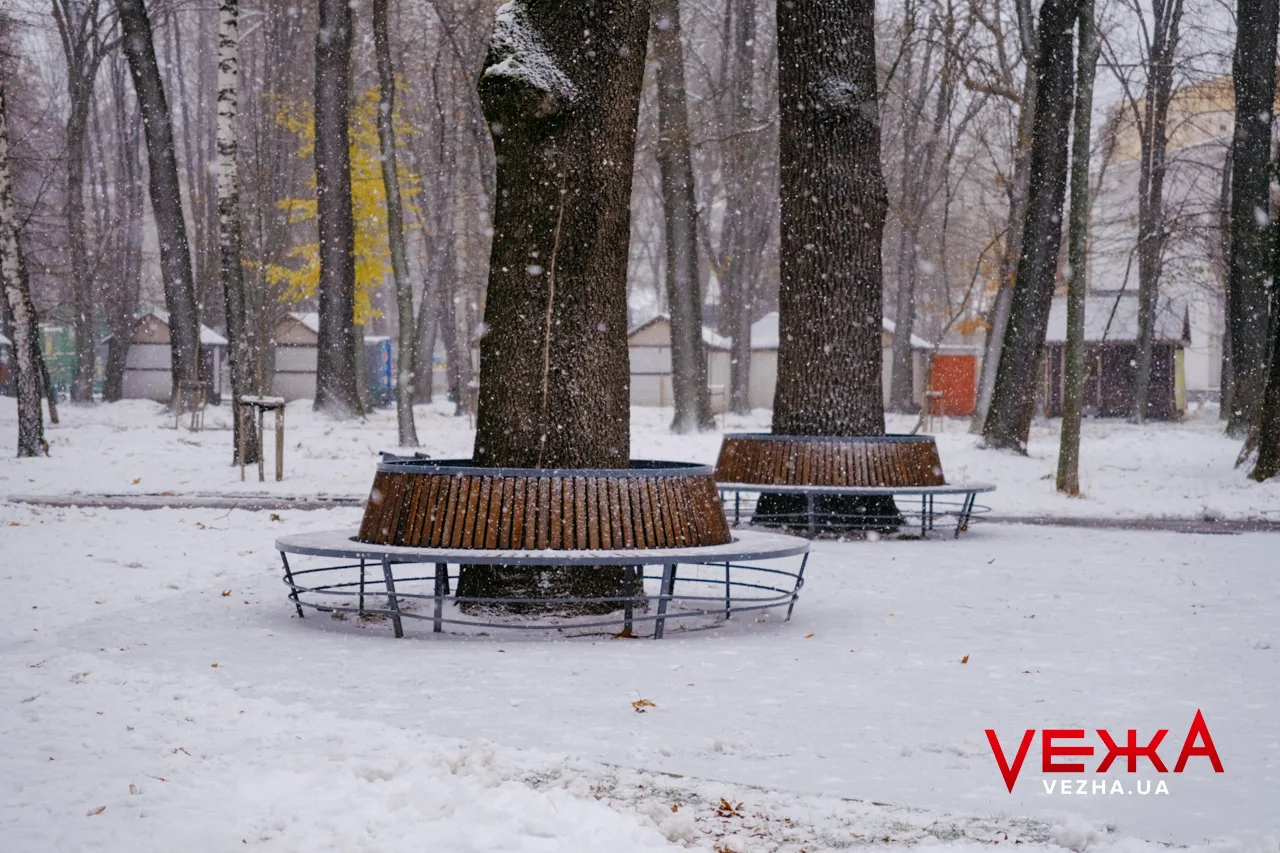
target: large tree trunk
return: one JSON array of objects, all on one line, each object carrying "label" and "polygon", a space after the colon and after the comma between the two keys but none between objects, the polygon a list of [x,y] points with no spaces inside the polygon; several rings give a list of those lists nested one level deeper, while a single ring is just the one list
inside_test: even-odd
[{"label": "large tree trunk", "polygon": [[362,413],[357,372],[357,334],[354,322],[355,288],[354,229],[352,207],[348,124],[350,113],[350,67],[352,36],[352,12],[348,0],[320,0],[315,53],[315,164],[319,237],[319,310],[320,324],[317,358],[315,409],[344,417]]},{"label": "large tree trunk", "polygon": [[[780,336],[772,428],[774,434],[867,436],[884,435],[881,338],[882,306],[882,237],[888,197],[881,169],[873,0],[858,0],[842,4],[780,3],[777,10],[780,123]],[[842,516],[871,515],[891,526],[898,515],[892,499],[841,499],[820,501],[820,511]],[[795,511],[794,496],[764,495],[756,517],[785,516]]]},{"label": "large tree trunk", "polygon": [[673,431],[685,435],[713,425],[710,409],[705,348],[702,339],[702,303],[697,257],[697,215],[691,159],[678,0],[655,0],[653,7],[652,47],[657,66],[658,112],[657,158],[661,175],[666,251],[666,285],[670,319],[674,410]]},{"label": "large tree trunk", "polygon": [[[237,121],[239,70],[238,0],[221,0],[217,84],[217,200],[219,247],[219,278],[222,286],[228,343],[228,357],[231,377],[233,428],[233,463],[257,463],[261,450],[255,417],[239,418],[238,400],[253,391],[246,321],[246,307],[241,250],[242,243],[237,160],[238,152]],[[240,460],[240,446],[244,445],[244,459]]]},{"label": "large tree trunk", "polygon": [[1079,495],[1079,454],[1086,373],[1085,357],[1084,318],[1086,292],[1087,242],[1089,218],[1089,169],[1093,92],[1099,49],[1095,26],[1094,0],[1082,0],[1079,22],[1079,49],[1077,57],[1077,91],[1074,108],[1071,160],[1068,242],[1068,289],[1062,422],[1056,482],[1057,490],[1072,496]]},{"label": "large tree trunk", "polygon": [[160,249],[160,264],[170,328],[174,393],[180,380],[200,379],[199,326],[193,277],[182,204],[169,109],[157,64],[150,21],[143,0],[115,0],[123,35],[123,48],[128,59],[145,131],[150,167],[150,194]]},{"label": "large tree trunk", "polygon": [[11,320],[13,351],[15,364],[18,412],[17,456],[34,457],[44,452],[43,423],[40,405],[40,374],[36,359],[39,350],[38,327],[28,284],[20,255],[9,152],[6,105],[3,87],[0,84],[0,284],[3,288]]},{"label": "large tree trunk", "polygon": [[[497,154],[497,192],[486,311],[487,334],[481,342],[481,374],[475,459],[480,465],[534,468],[624,468],[629,462],[629,357],[627,345],[626,281],[635,136],[649,22],[646,0],[599,4],[586,0],[530,0],[500,6],[479,90]],[[623,570],[597,567],[548,573],[522,569],[468,567],[459,584],[459,595],[494,595],[522,589],[531,594],[617,595],[625,587]]]},{"label": "large tree trunk", "polygon": [[1073,95],[1074,71],[1073,32],[1081,0],[1045,0],[1040,9],[1038,36],[1037,87],[1025,224],[1014,289],[990,407],[982,433],[987,446],[1025,451],[1036,394],[1036,380],[1055,284],[1062,238],[1062,217],[1068,165],[1068,144]]},{"label": "large tree trunk", "polygon": [[1280,11],[1275,0],[1237,0],[1237,41],[1233,65],[1235,105],[1230,221],[1231,247],[1228,281],[1228,321],[1231,346],[1231,390],[1227,434],[1243,439],[1255,420],[1266,380],[1268,318],[1270,311],[1267,285],[1271,274],[1268,222],[1272,110],[1276,91],[1274,72]]},{"label": "large tree trunk", "polygon": [[372,12],[374,41],[379,82],[379,107],[377,122],[382,160],[381,165],[386,196],[388,236],[398,314],[397,355],[398,370],[395,379],[398,433],[399,446],[415,448],[418,444],[413,412],[413,390],[417,382],[415,353],[416,343],[412,288],[405,252],[403,217],[398,177],[394,129],[395,84],[387,17],[387,0],[373,0]]},{"label": "large tree trunk", "polygon": [[1148,75],[1141,126],[1141,152],[1139,186],[1139,225],[1138,248],[1139,285],[1139,329],[1134,401],[1131,417],[1134,422],[1144,423],[1148,411],[1155,324],[1158,308],[1159,288],[1167,229],[1164,208],[1163,187],[1166,170],[1167,118],[1173,90],[1174,58],[1178,47],[1183,0],[1156,0],[1153,6],[1151,43],[1146,61]]},{"label": "large tree trunk", "polygon": [[[1257,422],[1257,440],[1258,450],[1255,465],[1250,474],[1252,479],[1261,482],[1280,474],[1280,309],[1273,309],[1270,321],[1270,361],[1266,384]],[[1270,228],[1272,239],[1272,281],[1280,281],[1280,224],[1273,219]],[[1275,166],[1280,168],[1280,161],[1276,161]]]}]

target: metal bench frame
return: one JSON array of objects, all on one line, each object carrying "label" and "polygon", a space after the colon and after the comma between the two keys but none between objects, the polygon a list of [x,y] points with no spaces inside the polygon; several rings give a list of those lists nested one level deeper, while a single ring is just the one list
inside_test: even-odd
[{"label": "metal bench frame", "polygon": [[[431,620],[434,633],[441,633],[445,624],[504,629],[586,629],[620,625],[623,635],[631,636],[635,622],[654,622],[653,639],[662,639],[667,621],[706,616],[730,617],[735,613],[784,607],[789,621],[804,580],[810,542],[802,538],[773,532],[737,530],[732,541],[722,545],[634,550],[546,550],[530,551],[424,548],[371,544],[356,541],[354,529],[287,535],[274,543],[281,556],[286,588],[300,618],[306,608],[321,612],[389,616],[396,638],[404,637],[403,619]],[[639,580],[657,580],[658,594],[597,598],[460,598],[450,593],[462,564],[538,567],[621,566],[636,570]],[[535,602],[539,604],[617,602],[619,615],[539,619],[516,617],[503,620],[444,613],[444,603],[451,598],[457,603],[496,604]],[[404,585],[414,582],[431,582],[431,594],[405,592]],[[679,567],[723,567],[714,577],[705,571],[681,575]],[[326,559],[322,564],[304,567],[290,562],[289,556]],[[417,613],[405,606],[415,601],[432,602],[431,613]],[[685,587],[711,586],[713,594],[677,590],[678,581]],[[636,613],[640,603],[657,605],[652,613]],[[426,563],[434,568],[426,575],[412,568]],[[385,606],[374,601],[385,596]],[[646,566],[661,570],[645,573]]]}]

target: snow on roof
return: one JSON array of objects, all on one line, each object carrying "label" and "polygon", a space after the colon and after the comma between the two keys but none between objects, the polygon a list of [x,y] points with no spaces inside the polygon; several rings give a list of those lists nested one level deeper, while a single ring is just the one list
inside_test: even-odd
[{"label": "snow on roof", "polygon": [[[1138,335],[1138,302],[1136,293],[1123,293],[1116,294],[1102,294],[1087,296],[1085,302],[1085,341],[1136,341]],[[1161,298],[1158,304],[1155,331],[1155,341],[1189,343],[1189,317],[1186,303],[1179,299]],[[1063,343],[1066,337],[1066,297],[1055,297],[1052,304],[1046,337],[1047,343]]]},{"label": "snow on roof", "polygon": [[288,315],[292,317],[312,332],[318,334],[320,329],[320,324],[318,312],[308,312],[302,313],[296,312],[292,312]]},{"label": "snow on roof", "polygon": [[[731,339],[727,338],[708,328],[704,325],[702,329],[702,338],[705,345],[717,349],[730,349]],[[628,333],[629,338],[659,321],[670,322],[670,315],[664,312],[659,312],[646,320],[629,328]]]},{"label": "snow on roof", "polygon": [[[207,346],[228,346],[228,340],[212,329],[201,324],[200,329],[200,344]],[[165,311],[156,310],[147,312],[161,321],[164,325],[169,326],[169,314]]]},{"label": "snow on roof", "polygon": [[[933,345],[928,341],[913,333],[910,338],[912,347],[919,349],[931,349]],[[896,333],[896,323],[886,318],[882,318],[882,329],[892,335]]]},{"label": "snow on roof", "polygon": [[2,334],[0,334],[0,346],[12,346],[12,342],[8,338]]},{"label": "snow on roof", "polygon": [[521,0],[514,0],[500,6],[497,11],[490,46],[490,55],[498,59],[481,73],[484,78],[507,78],[550,95],[560,100],[570,102],[577,98],[578,91],[570,78],[557,64],[539,32],[530,25],[527,12]]}]

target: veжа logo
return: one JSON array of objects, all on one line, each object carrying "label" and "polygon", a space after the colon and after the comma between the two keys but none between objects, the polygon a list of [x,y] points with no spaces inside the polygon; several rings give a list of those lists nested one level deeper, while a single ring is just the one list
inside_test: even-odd
[{"label": "ve\u0436\u0430 logo", "polygon": [[[1160,728],[1145,746],[1139,744],[1136,730],[1128,729],[1124,744],[1118,743],[1106,729],[1096,729],[1097,734],[1107,749],[1107,753],[1094,772],[1106,773],[1117,758],[1126,758],[1126,772],[1136,773],[1139,758],[1147,758],[1158,773],[1170,772],[1156,750],[1170,730]],[[1089,745],[1070,745],[1064,742],[1084,739],[1086,734],[1084,729],[1041,729],[1041,770],[1045,773],[1082,773],[1086,771],[1084,762],[1057,761],[1061,758],[1093,756],[1096,748]],[[1200,756],[1208,758],[1215,772],[1225,772],[1201,712],[1197,710],[1174,767],[1173,773],[1182,773],[1190,758]],[[995,731],[987,728],[986,735],[1008,790],[1012,792],[1037,730],[1025,730],[1012,765],[1008,760]]]}]

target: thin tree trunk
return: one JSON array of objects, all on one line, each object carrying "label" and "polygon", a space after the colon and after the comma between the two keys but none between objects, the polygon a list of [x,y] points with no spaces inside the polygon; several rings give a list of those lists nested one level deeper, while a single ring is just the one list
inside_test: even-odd
[{"label": "thin tree trunk", "polygon": [[666,255],[666,285],[671,331],[671,350],[674,404],[673,431],[682,435],[712,427],[707,376],[706,354],[702,338],[702,302],[697,259],[697,215],[691,159],[678,0],[653,0],[652,51],[657,64],[658,114],[657,159],[661,175]]},{"label": "thin tree trunk", "polygon": [[1144,422],[1148,414],[1155,324],[1158,310],[1159,288],[1167,228],[1165,220],[1163,189],[1166,170],[1167,118],[1173,91],[1174,58],[1179,44],[1183,0],[1156,0],[1153,4],[1153,31],[1150,52],[1146,58],[1148,75],[1143,111],[1139,187],[1139,228],[1138,249],[1139,283],[1139,327],[1134,399],[1131,419],[1138,424]]},{"label": "thin tree trunk", "polygon": [[[777,8],[781,219],[778,366],[772,425],[774,434],[874,436],[885,434],[882,374],[882,236],[887,207],[887,192],[881,168],[873,0],[836,4],[779,4]],[[838,516],[873,515],[872,527],[894,526],[899,517],[892,498],[820,498],[819,511]],[[786,517],[797,510],[794,495],[762,495],[757,516]]]},{"label": "thin tree trunk", "polygon": [[[626,291],[634,146],[649,24],[649,3],[643,0],[598,4],[588,0],[530,0],[500,7],[480,84],[481,101],[492,132],[497,162],[497,189],[486,308],[487,333],[481,343],[481,375],[475,458],[480,465],[534,468],[625,468],[630,453]],[[532,569],[468,567],[458,586],[459,595],[503,594],[516,588],[596,596],[626,594],[625,572],[619,568],[557,569],[548,577]]]},{"label": "thin tree trunk", "polygon": [[395,378],[398,436],[399,445],[403,447],[418,447],[413,410],[413,391],[418,380],[416,373],[416,341],[412,289],[405,253],[403,217],[398,176],[393,120],[395,109],[395,77],[392,62],[387,16],[387,0],[373,0],[372,10],[374,42],[379,82],[379,107],[377,122],[382,160],[381,164],[386,198],[388,235],[398,315],[397,352],[398,373]]},{"label": "thin tree trunk", "polygon": [[200,378],[199,326],[191,261],[183,212],[170,115],[155,53],[150,20],[143,0],[115,0],[123,35],[123,47],[130,66],[144,127],[149,157],[150,193],[160,248],[160,264],[170,328],[174,397],[180,380],[196,380]]},{"label": "thin tree trunk", "polygon": [[104,298],[110,337],[104,369],[103,399],[111,403],[123,398],[123,381],[140,288],[143,202],[144,191],[139,153],[141,119],[137,108],[130,109],[126,100],[125,61],[113,60],[110,73],[115,111],[115,131],[118,142],[116,205],[116,239],[119,261],[116,274],[110,282],[111,290]]},{"label": "thin tree trunk", "polygon": [[1072,30],[1075,25],[1081,0],[1045,0],[1039,11],[1037,89],[1024,234],[1010,310],[990,408],[982,434],[988,447],[1014,449],[1025,453],[1035,401],[1038,370],[1055,283],[1062,240],[1062,217],[1068,166],[1068,141],[1073,96],[1074,62]]},{"label": "thin tree trunk", "polygon": [[[1267,382],[1257,421],[1257,440],[1258,452],[1254,467],[1249,476],[1258,482],[1262,482],[1280,474],[1280,310],[1273,308],[1270,320],[1270,350]],[[1272,281],[1280,281],[1280,224],[1273,220],[1270,228],[1272,239]],[[1280,160],[1273,163],[1273,169],[1280,170]]]},{"label": "thin tree trunk", "polygon": [[7,113],[4,90],[0,84],[0,278],[11,318],[18,408],[17,456],[34,457],[44,452],[43,423],[40,406],[40,376],[35,358],[39,348],[37,320],[20,254],[9,152]]},{"label": "thin tree trunk", "polygon": [[315,53],[315,163],[319,236],[319,307],[320,325],[317,356],[315,409],[344,417],[362,413],[357,372],[357,348],[360,344],[354,323],[355,287],[354,229],[352,206],[348,124],[350,115],[350,67],[352,36],[352,11],[348,0],[320,0]]},{"label": "thin tree trunk", "polygon": [[[242,243],[238,171],[237,115],[239,83],[239,0],[221,0],[219,11],[219,47],[217,81],[217,199],[219,254],[219,277],[222,287],[232,391],[233,463],[257,463],[261,451],[255,418],[244,418],[244,436],[237,402],[252,392],[242,257]],[[240,460],[240,446],[244,445],[244,459]]]},{"label": "thin tree trunk", "polygon": [[89,280],[89,265],[85,219],[84,174],[90,103],[90,91],[75,91],[78,87],[72,82],[71,112],[67,124],[67,235],[70,260],[73,310],[73,326],[75,334],[74,367],[70,398],[73,403],[93,403],[93,382],[95,367],[94,303],[92,286]]},{"label": "thin tree trunk", "polygon": [[1023,43],[1026,60],[1020,106],[1013,178],[1006,230],[1006,250],[1000,259],[998,291],[988,318],[988,326],[973,418],[970,427],[971,434],[982,434],[988,416],[1012,306],[1014,281],[1021,254],[1029,190],[1031,153],[1036,111],[1038,82],[1035,43]]},{"label": "thin tree trunk", "polygon": [[1232,149],[1231,248],[1228,284],[1228,318],[1230,341],[1231,406],[1226,433],[1244,439],[1255,419],[1265,386],[1269,308],[1268,281],[1272,273],[1268,224],[1272,110],[1276,91],[1275,64],[1279,10],[1276,0],[1237,0],[1237,40],[1233,64],[1235,119]]},{"label": "thin tree trunk", "polygon": [[1077,92],[1075,101],[1071,158],[1068,257],[1067,331],[1066,336],[1062,424],[1056,482],[1057,490],[1072,496],[1079,495],[1079,455],[1086,369],[1085,360],[1084,317],[1086,291],[1087,243],[1089,216],[1089,169],[1093,92],[1099,49],[1095,26],[1094,0],[1082,0],[1079,23],[1079,49],[1077,57]]}]

